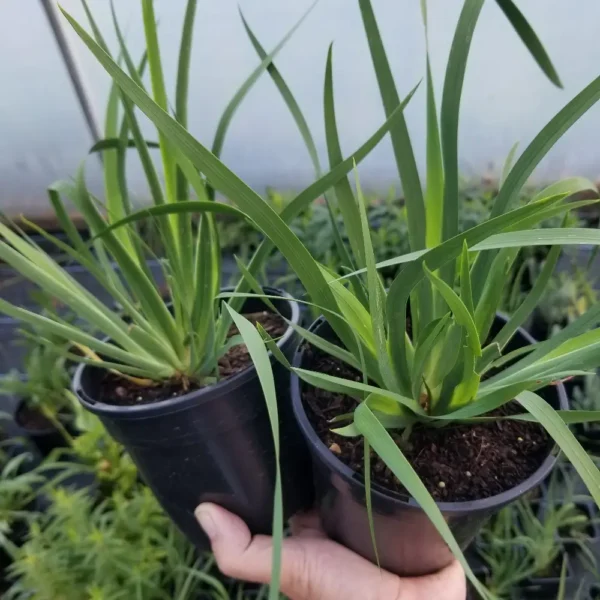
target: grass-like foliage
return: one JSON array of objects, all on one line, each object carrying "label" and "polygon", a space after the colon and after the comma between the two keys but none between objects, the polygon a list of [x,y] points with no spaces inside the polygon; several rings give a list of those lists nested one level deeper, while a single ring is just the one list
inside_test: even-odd
[{"label": "grass-like foliage", "polygon": [[[411,253],[376,265],[358,177],[355,193],[345,176],[363,156],[361,150],[343,160],[339,142],[334,108],[332,51],[328,55],[325,84],[325,126],[331,171],[297,196],[279,215],[149,96],[70,15],[65,15],[75,30],[125,95],[155,123],[165,141],[204,175],[212,187],[226,194],[268,237],[256,254],[259,258],[275,244],[302,282],[313,303],[319,305],[342,343],[339,348],[313,338],[309,340],[364,373],[364,383],[298,370],[298,375],[312,384],[355,396],[358,403],[344,434],[363,436],[421,505],[473,578],[441,512],[387,430],[411,428],[416,423],[435,426],[476,419],[516,398],[527,414],[519,418],[540,421],[580,472],[596,502],[600,502],[600,473],[569,431],[566,422],[597,419],[597,413],[568,413],[555,412],[535,391],[552,381],[596,367],[600,361],[600,330],[587,331],[598,321],[600,307],[595,307],[550,340],[533,346],[519,356],[507,356],[504,348],[539,301],[563,245],[600,242],[600,234],[596,230],[553,228],[534,231],[532,227],[591,201],[569,202],[571,194],[595,187],[588,181],[576,178],[553,184],[521,208],[512,208],[530,174],[562,135],[600,98],[600,77],[592,82],[551,120],[516,159],[508,161],[502,185],[487,221],[458,234],[458,126],[460,102],[471,41],[484,0],[466,0],[458,22],[447,67],[439,116],[428,59],[426,63],[427,145],[426,187],[421,182],[402,109],[413,93],[402,102],[394,82],[370,0],[358,0],[387,119],[382,132],[389,130],[405,197]],[[355,270],[343,280],[318,264],[286,224],[315,195],[332,187],[350,240],[348,267]],[[489,336],[507,273],[522,246],[555,245],[535,285],[505,326],[495,336]],[[280,72],[271,64],[269,72],[295,118],[305,140],[311,140],[296,103]],[[404,265],[388,290],[384,289],[377,270],[387,265]],[[512,4],[504,1],[504,11],[513,16],[513,24],[523,24],[511,10]],[[102,236],[117,235],[119,223]],[[514,358],[520,359],[503,370],[497,370]],[[526,28],[521,28],[522,37],[531,41]],[[178,213],[169,208],[171,219]],[[410,317],[411,335],[406,329]]]},{"label": "grass-like foliage", "polygon": [[[78,316],[78,322],[69,322],[59,314],[41,315],[0,300],[0,310],[35,327],[40,340],[49,344],[61,339],[68,344],[70,358],[114,370],[143,387],[167,379],[178,380],[185,390],[190,382],[210,385],[218,377],[217,361],[233,344],[240,343],[239,335],[228,340],[230,313],[223,314],[217,298],[221,287],[220,246],[214,216],[218,212],[234,218],[245,218],[238,209],[214,200],[214,189],[184,154],[159,131],[158,143],[145,140],[134,104],[115,83],[110,91],[105,124],[105,138],[91,149],[102,154],[105,186],[103,203],[87,189],[83,164],[74,180],[55,183],[49,190],[50,201],[70,243],[65,243],[31,223],[27,224],[57,247],[59,251],[87,269],[109,294],[114,306],[105,306],[27,236],[0,224],[0,258]],[[149,92],[160,109],[170,110],[161,61],[153,2],[141,1],[146,48],[140,61],[135,63],[128,50],[113,9],[114,25],[118,42],[114,55],[125,66],[134,85],[145,91],[145,70],[149,70]],[[153,219],[164,253],[161,257],[162,277],[158,277],[146,266],[149,250],[139,233],[136,220],[109,232],[106,226],[129,217],[133,208],[127,183],[127,154],[135,150],[144,170],[153,206],[146,214]],[[189,0],[183,24],[174,101],[174,118],[184,127],[187,123],[188,89],[196,0]],[[277,53],[303,21],[304,16],[250,74],[228,104],[219,123],[212,147],[216,156],[221,151],[229,125],[244,98]],[[69,200],[83,217],[94,239],[87,243],[71,223],[64,200]],[[98,48],[108,58],[111,52],[85,0],[83,4]],[[152,148],[158,147],[164,179],[160,179]],[[249,266],[250,273],[257,272],[261,265],[260,257]]]},{"label": "grass-like foliage", "polygon": [[66,390],[70,384],[70,376],[68,362],[65,356],[67,348],[66,343],[59,338],[53,337],[47,339],[48,343],[39,343],[36,336],[40,333],[34,328],[22,328],[20,332],[22,342],[27,344],[27,350],[24,360],[23,373],[14,370],[0,378],[0,395],[8,395],[24,402],[26,406],[41,413],[65,435],[66,439],[71,438],[63,426],[64,419],[72,415],[72,401]]},{"label": "grass-like foliage", "polygon": [[129,598],[190,600],[199,596],[224,600],[230,597],[221,582],[210,574],[213,559],[198,556],[193,548],[175,528],[161,510],[149,489],[139,485],[135,494],[126,498],[116,493],[97,506],[87,490],[73,491],[58,488],[50,494],[51,504],[47,511],[32,522],[25,544],[16,550],[10,572],[15,581],[3,597],[16,600],[31,597],[32,593],[40,600],[62,598],[66,600],[96,599],[115,600]]},{"label": "grass-like foliage", "polygon": [[[317,181],[300,193],[279,214],[219,160],[220,137],[209,150],[186,130],[184,102],[176,100],[176,115],[170,114],[160,60],[152,1],[142,0],[147,53],[152,87],[148,92],[123,42],[119,50],[125,68],[110,53],[92,19],[93,36],[65,12],[69,24],[113,79],[114,107],[122,106],[126,116],[120,126],[110,110],[105,147],[106,214],[86,188],[82,170],[74,183],[52,188],[51,199],[74,248],[63,249],[87,267],[122,307],[128,322],[86,292],[40,250],[2,226],[1,258],[53,294],[114,341],[105,343],[58,319],[47,320],[2,302],[1,311],[34,323],[77,344],[88,359],[136,379],[140,384],[162,378],[199,379],[213,377],[219,352],[223,349],[230,318],[214,308],[220,282],[214,213],[224,212],[249,219],[266,236],[246,269],[253,274],[275,246],[302,282],[313,303],[320,307],[341,342],[341,348],[310,335],[309,341],[364,373],[363,383],[296,370],[309,383],[356,397],[357,407],[342,434],[363,436],[425,510],[483,595],[487,593],[476,581],[438,508],[388,430],[410,430],[416,423],[437,427],[478,418],[516,398],[526,413],[522,418],[540,421],[580,472],[596,502],[600,503],[600,473],[569,431],[566,422],[597,419],[596,412],[562,414],[552,409],[535,391],[552,381],[596,367],[600,361],[600,331],[588,329],[598,321],[600,307],[595,307],[547,342],[540,343],[518,356],[506,356],[507,342],[540,300],[563,244],[600,244],[600,233],[594,230],[532,227],[591,201],[568,202],[569,195],[594,187],[590,182],[576,178],[552,185],[523,207],[512,208],[529,176],[559,138],[600,98],[600,77],[579,93],[542,130],[518,157],[513,151],[488,220],[459,234],[458,122],[469,49],[484,0],[465,0],[448,59],[439,115],[428,57],[425,66],[427,121],[427,185],[422,185],[403,110],[416,90],[400,100],[370,0],[358,0],[387,121],[353,155],[343,158],[335,115],[332,50],[327,57],[324,91],[325,128],[330,172],[322,174],[310,132],[288,85],[247,25],[246,30],[262,62],[257,73],[267,70],[290,111],[313,159]],[[389,131],[406,202],[410,253],[376,265],[359,177],[355,191],[346,176]],[[336,239],[350,274],[343,279],[317,263],[287,224],[323,192],[342,216],[349,243],[344,247],[336,228]],[[523,246],[555,245],[537,282],[506,325],[495,336],[489,336],[508,270]],[[133,225],[148,216],[157,220],[166,255],[165,270],[173,305],[170,311],[146,269],[142,244]],[[144,166],[155,206],[132,214],[124,182],[124,156],[131,135]],[[512,2],[504,0],[498,3],[548,77],[558,84],[558,78],[538,38]],[[134,116],[138,108],[157,126],[165,183],[161,186]],[[68,220],[59,194],[64,193],[75,203],[93,232],[94,252],[86,246]],[[188,45],[182,43],[178,94],[187,88]],[[384,288],[378,270],[387,265],[403,265],[388,290]],[[229,307],[238,309],[251,284],[249,276],[238,285]],[[215,189],[226,195],[238,209],[213,202]],[[118,263],[123,280],[110,269],[111,259]],[[188,201],[188,184],[198,200]],[[423,1],[423,20],[427,31],[427,10]],[[196,228],[190,214],[201,214]],[[184,38],[191,34],[191,27],[184,27]],[[194,16],[190,7],[185,20]]]}]

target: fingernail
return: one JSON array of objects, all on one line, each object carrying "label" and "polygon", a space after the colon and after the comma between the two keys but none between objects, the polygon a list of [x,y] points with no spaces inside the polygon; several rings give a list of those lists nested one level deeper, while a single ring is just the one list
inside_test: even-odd
[{"label": "fingernail", "polygon": [[204,507],[201,505],[196,509],[195,514],[198,521],[200,525],[206,534],[211,540],[215,538],[217,534],[217,527],[214,519],[209,508]]}]

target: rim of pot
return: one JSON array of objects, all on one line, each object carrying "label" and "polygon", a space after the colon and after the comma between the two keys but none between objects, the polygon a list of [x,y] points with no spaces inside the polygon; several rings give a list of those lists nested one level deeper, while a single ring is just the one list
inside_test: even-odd
[{"label": "rim of pot", "polygon": [[[436,502],[439,509],[443,512],[453,513],[484,511],[510,503],[525,493],[541,484],[548,477],[558,458],[554,451],[557,445],[555,443],[547,457],[536,471],[517,485],[499,494],[477,500]],[[300,379],[295,373],[291,373],[291,396],[294,413],[298,422],[306,437],[312,445],[311,451],[318,450],[323,460],[346,481],[365,488],[358,474],[334,455],[316,433],[309,420],[303,405],[300,387]],[[388,490],[381,486],[372,484],[372,493],[376,498],[404,506],[420,509],[419,503],[412,497]],[[569,410],[569,402],[563,385],[559,382],[556,386],[560,410]],[[293,358],[293,367],[300,368],[303,357],[305,343],[302,339],[297,348]],[[326,323],[326,319],[321,315],[309,328],[310,332],[316,330],[322,323]],[[529,343],[535,343],[535,339],[524,329],[520,328],[516,331],[523,336]],[[506,318],[501,312],[496,314],[501,318]]]},{"label": "rim of pot", "polygon": [[[53,425],[44,429],[30,429],[21,423],[18,418],[19,411],[27,402],[25,398],[19,397],[14,397],[15,401],[14,407],[12,413],[12,418],[17,427],[24,432],[30,437],[42,436],[43,435],[52,434],[58,431]],[[44,417],[43,413],[41,413]]]},{"label": "rim of pot", "polygon": [[[206,401],[213,401],[215,397],[227,394],[248,382],[253,376],[253,364],[250,365],[242,371],[228,378],[206,387],[194,390],[179,396],[136,406],[124,406],[109,404],[93,400],[83,388],[82,379],[84,372],[88,369],[102,369],[89,364],[82,363],[77,368],[73,377],[72,390],[89,411],[99,415],[118,415],[122,418],[130,417],[135,418],[142,414],[146,417],[155,413],[168,414],[185,410],[192,403],[196,405]],[[300,319],[300,306],[291,295],[280,289],[263,286],[263,290],[271,295],[279,296],[290,305],[291,313],[289,320],[294,324],[298,324]],[[294,329],[290,325],[276,345],[281,348],[290,341],[294,333]],[[223,292],[232,291],[232,287],[221,288]],[[269,357],[273,357],[270,350]]]}]

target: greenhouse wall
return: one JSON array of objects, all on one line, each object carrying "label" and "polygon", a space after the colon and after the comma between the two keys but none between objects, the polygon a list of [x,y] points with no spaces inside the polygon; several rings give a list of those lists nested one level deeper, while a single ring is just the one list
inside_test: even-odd
[{"label": "greenhouse wall", "polygon": [[[545,79],[494,2],[486,2],[475,37],[465,83],[460,126],[461,171],[466,182],[496,176],[513,143],[519,142],[522,149],[561,106],[600,73],[600,46],[594,42],[600,20],[600,4],[595,0],[529,0],[519,3],[553,58],[565,88],[558,90]],[[48,214],[45,187],[55,180],[71,176],[93,143],[41,3],[33,0],[4,0],[0,5],[0,81],[0,207],[4,212],[38,217]],[[320,0],[276,61],[304,111],[321,155],[325,158],[322,99],[324,68],[329,43],[333,42],[336,107],[344,153],[351,152],[382,123],[383,115],[357,3],[346,0]],[[313,178],[310,161],[296,127],[267,75],[252,90],[230,126],[222,159],[260,192],[268,185],[283,189],[300,188]],[[241,24],[237,0],[199,2],[191,77],[190,131],[210,146],[220,114],[240,84],[259,62]],[[406,94],[424,75],[424,39],[418,0],[372,0],[401,94]],[[597,133],[600,129],[600,106],[596,106],[557,145],[534,175],[537,182],[579,173],[595,179],[600,175]],[[307,9],[310,3],[275,0],[241,0],[242,11],[264,47],[272,49]],[[430,0],[430,48],[439,101],[451,38],[462,2],[458,0]],[[173,89],[184,0],[155,0],[164,62],[169,88]],[[109,83],[107,76],[64,24],[79,70],[101,127]],[[361,177],[368,188],[385,191],[398,185],[391,147],[386,139],[361,166]],[[134,54],[141,52],[143,34],[138,1],[117,0],[117,13]],[[424,85],[406,110],[415,150],[421,160],[424,154]],[[117,50],[108,0],[90,0],[90,5],[111,47]],[[87,158],[87,178],[94,189],[102,190],[98,157]],[[130,185],[141,202],[145,194],[138,164],[130,163]],[[62,5],[83,22],[85,17],[79,0],[63,0]],[[148,127],[149,140],[157,135]]]}]

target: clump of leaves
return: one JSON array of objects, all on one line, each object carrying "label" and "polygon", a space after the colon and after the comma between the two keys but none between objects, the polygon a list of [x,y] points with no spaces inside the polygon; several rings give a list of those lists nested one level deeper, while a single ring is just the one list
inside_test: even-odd
[{"label": "clump of leaves", "polygon": [[[0,394],[10,395],[21,401],[30,409],[38,411],[62,431],[67,440],[71,438],[63,426],[64,419],[70,417],[72,412],[72,404],[70,396],[66,391],[69,387],[71,375],[67,358],[68,344],[52,335],[40,341],[41,332],[34,328],[28,329],[24,328],[20,330],[21,342],[28,344],[22,373],[15,370],[0,379]],[[47,318],[48,313],[44,311],[40,318]]]},{"label": "clump of leaves", "polygon": [[141,486],[135,495],[127,498],[117,493],[96,507],[84,490],[74,492],[59,488],[51,492],[52,503],[48,510],[32,523],[27,541],[16,553],[10,572],[14,582],[4,597],[10,600],[35,598],[39,600],[62,598],[66,600],[122,600],[134,598],[145,600],[166,599],[191,600],[204,594],[218,599],[228,598],[221,583],[207,574],[205,559],[199,558],[162,512],[150,490]]},{"label": "clump of leaves", "polygon": [[29,521],[35,517],[35,508],[33,504],[38,490],[45,480],[39,472],[29,469],[33,457],[26,451],[14,456],[12,450],[14,442],[6,439],[2,444],[5,448],[0,449],[0,544],[9,555],[14,555],[16,548],[16,537],[25,530]]},{"label": "clump of leaves", "polygon": [[589,500],[588,496],[577,494],[578,477],[564,460],[560,460],[556,470],[544,485],[545,492],[538,499],[523,498],[514,504],[503,509],[485,525],[480,535],[477,547],[479,553],[489,567],[490,574],[487,582],[491,591],[501,598],[508,598],[515,586],[527,584],[533,578],[557,577],[557,571],[567,554],[576,555],[589,571],[597,572],[597,561],[592,548],[593,520],[584,507]]},{"label": "clump of leaves", "polygon": [[591,410],[596,411],[600,410],[600,378],[596,372],[579,378],[578,377],[572,391],[572,406],[579,410]]},{"label": "clump of leaves", "polygon": [[[83,266],[109,294],[113,304],[106,306],[80,284],[47,253],[15,225],[16,231],[0,223],[0,258],[72,311],[79,321],[67,322],[59,315],[40,315],[0,299],[0,311],[36,327],[43,343],[56,336],[69,345],[68,358],[109,369],[143,387],[174,379],[185,391],[192,384],[212,384],[218,377],[218,360],[240,338],[228,339],[230,315],[221,311],[221,249],[215,221],[215,213],[250,222],[240,210],[215,200],[215,189],[207,177],[159,130],[157,143],[144,139],[134,104],[115,82],[109,94],[104,138],[91,149],[103,153],[105,202],[94,196],[87,188],[83,164],[73,181],[58,182],[49,188],[49,199],[69,242],[47,233],[25,219],[26,225],[77,263]],[[160,110],[166,113],[172,111],[181,127],[187,124],[190,61],[197,1],[188,0],[182,30],[175,96],[168,99],[158,39],[153,0],[140,0],[146,45],[143,57],[137,64],[128,50],[113,7],[113,23],[119,47],[111,50],[85,0],[83,6],[93,32],[95,44],[106,57],[119,56],[136,87],[150,93]],[[250,89],[303,20],[304,16],[247,78],[226,107],[211,146],[214,157],[220,156],[230,122]],[[144,211],[143,219],[132,214],[132,198],[127,183],[127,152],[131,148],[137,152],[146,178],[153,207]],[[137,228],[138,221],[152,218],[164,253],[161,264],[168,289],[168,299],[145,262],[150,253]],[[91,241],[85,241],[69,219],[64,200],[69,199],[81,214],[92,235]],[[148,148],[159,146],[164,182],[158,177],[159,170]],[[248,266],[249,273],[256,273],[267,256],[263,253]],[[143,80],[146,67],[150,73],[149,90]],[[114,312],[113,305],[121,306],[121,315]]]},{"label": "clump of leaves", "polygon": [[51,480],[52,485],[56,485],[62,481],[67,481],[73,476],[84,474],[92,475],[101,493],[105,496],[109,496],[116,492],[126,497],[137,492],[137,488],[141,485],[137,469],[131,458],[122,445],[116,441],[109,435],[99,419],[92,414],[85,414],[85,421],[78,419],[80,434],[72,440],[71,446],[67,449],[55,452],[52,460],[43,465],[42,469],[47,470],[54,474]]},{"label": "clump of leaves", "polygon": [[550,281],[548,287],[539,305],[539,310],[548,330],[548,335],[553,335],[569,324],[574,322],[579,317],[586,313],[588,309],[597,302],[597,293],[594,287],[594,282],[590,278],[588,269],[573,265],[569,272],[558,272]]}]

